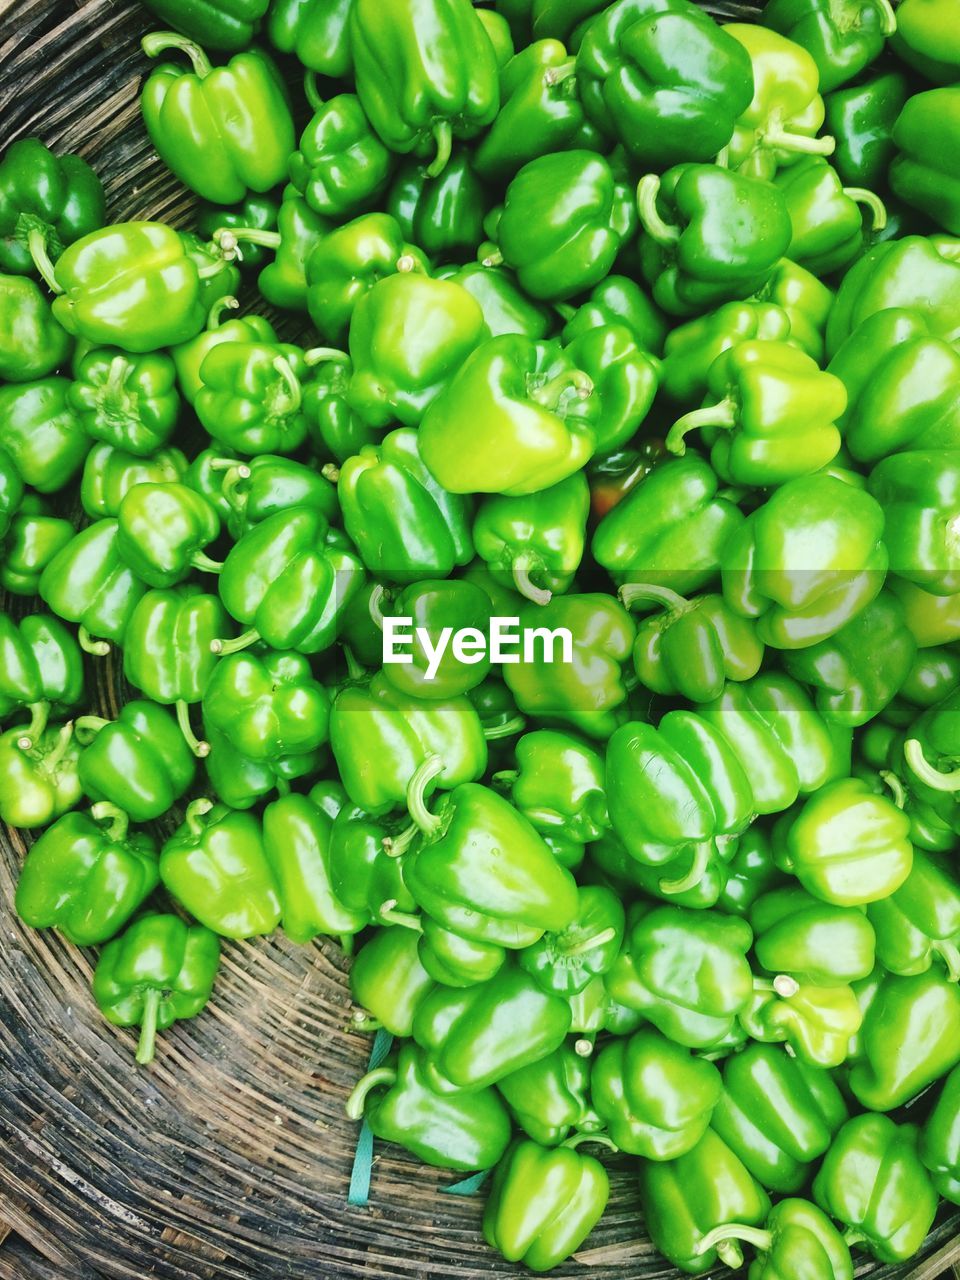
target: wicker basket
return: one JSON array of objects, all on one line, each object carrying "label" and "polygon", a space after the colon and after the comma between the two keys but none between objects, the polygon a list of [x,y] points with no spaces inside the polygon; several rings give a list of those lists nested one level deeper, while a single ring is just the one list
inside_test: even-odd
[{"label": "wicker basket", "polygon": [[[214,999],[203,1017],[165,1032],[153,1068],[139,1071],[133,1061],[133,1037],[102,1022],[89,995],[92,955],[20,926],[10,907],[25,842],[18,832],[6,832],[0,850],[0,916],[4,924],[0,963],[0,1280],[235,1277],[250,1280],[365,1277],[473,1278],[519,1274],[485,1246],[479,1233],[479,1202],[441,1194],[456,1176],[429,1169],[394,1147],[377,1144],[370,1208],[351,1209],[345,1201],[357,1128],[343,1114],[343,1100],[368,1059],[369,1038],[348,1032],[347,961],[334,943],[298,948],[281,936],[227,947]],[[105,180],[112,218],[161,218],[186,226],[193,203],[153,154],[140,120],[137,92],[145,64],[137,43],[147,26],[145,11],[129,0],[0,0],[0,148],[24,134],[87,157]],[[578,1257],[555,1274],[602,1280],[647,1280],[677,1276],[643,1236],[630,1160],[613,1164],[613,1197],[603,1222]],[[866,1264],[857,1275],[934,1280],[960,1258],[957,1214],[940,1220],[925,1249],[925,1261],[898,1270]],[[100,713],[112,716],[127,694],[115,663],[91,663],[92,694]]]}]

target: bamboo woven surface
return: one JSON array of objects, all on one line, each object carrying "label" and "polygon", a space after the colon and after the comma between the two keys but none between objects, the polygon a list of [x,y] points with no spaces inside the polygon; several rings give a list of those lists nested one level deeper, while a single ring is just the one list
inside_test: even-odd
[{"label": "bamboo woven surface", "polygon": [[[204,1016],[163,1033],[152,1069],[135,1068],[132,1036],[102,1022],[88,992],[94,954],[66,946],[56,935],[23,929],[12,911],[13,890],[25,847],[21,834],[7,831],[0,842],[0,1280],[51,1280],[257,1278],[467,1280],[519,1274],[484,1245],[479,1230],[480,1203],[441,1194],[455,1176],[428,1169],[395,1148],[377,1144],[370,1208],[349,1208],[345,1200],[357,1128],[343,1116],[343,1100],[366,1063],[370,1040],[345,1030],[349,1006],[345,958],[334,943],[298,948],[281,937],[227,946],[214,997]],[[0,0],[0,149],[23,134],[86,155],[105,181],[113,218],[156,217],[189,226],[192,203],[152,152],[139,119],[138,90],[145,63],[137,43],[147,24],[145,12],[129,0]],[[612,1164],[613,1197],[604,1221],[575,1260],[554,1274],[601,1280],[665,1280],[678,1274],[654,1253],[638,1221],[634,1174],[626,1159]],[[856,1274],[889,1280],[935,1280],[960,1259],[957,1215],[942,1217],[918,1261],[903,1269],[864,1264]],[[90,665],[91,696],[101,714],[114,715],[126,692],[110,660]],[[749,14],[748,6],[727,5],[725,14]]]}]

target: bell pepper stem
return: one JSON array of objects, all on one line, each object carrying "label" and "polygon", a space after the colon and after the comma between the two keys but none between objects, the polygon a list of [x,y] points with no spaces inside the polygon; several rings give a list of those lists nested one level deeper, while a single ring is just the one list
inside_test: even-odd
[{"label": "bell pepper stem", "polygon": [[954,943],[948,940],[938,940],[933,943],[932,950],[943,962],[946,968],[949,981],[954,982],[960,982],[960,948]]},{"label": "bell pepper stem", "polygon": [[402,253],[395,262],[396,273],[403,274],[422,271],[422,265],[412,253]]},{"label": "bell pepper stem", "polygon": [[211,460],[206,464],[209,470],[216,472],[228,472],[232,469],[236,469],[244,473],[242,478],[247,478],[250,473],[249,467],[245,463],[241,463],[239,459],[223,457]]},{"label": "bell pepper stem", "polygon": [[881,17],[881,32],[885,37],[889,37],[895,34],[897,30],[897,20],[895,12],[889,0],[876,0],[877,7],[879,8]]},{"label": "bell pepper stem", "polygon": [[960,768],[947,772],[942,772],[929,763],[925,757],[922,744],[918,739],[908,739],[904,745],[904,756],[907,764],[918,780],[935,790],[947,793],[960,792]]},{"label": "bell pepper stem", "polygon": [[415,823],[411,824],[395,837],[385,836],[381,842],[384,851],[389,857],[398,858],[404,854],[419,833],[419,829]]},{"label": "bell pepper stem", "polygon": [[542,385],[529,391],[530,399],[550,410],[556,410],[564,396],[572,392],[579,398],[585,400],[593,393],[594,384],[587,374],[580,370],[572,369],[559,374]]},{"label": "bell pepper stem", "polygon": [[523,731],[526,725],[526,721],[524,717],[517,715],[500,724],[483,728],[483,735],[487,741],[494,741],[513,736]]},{"label": "bell pepper stem", "polygon": [[665,443],[668,450],[681,457],[686,452],[685,437],[690,431],[705,427],[715,427],[723,429],[732,429],[737,424],[737,405],[730,396],[715,404],[694,410],[684,415],[675,422],[668,432]]},{"label": "bell pepper stem", "polygon": [[849,1228],[846,1232],[842,1233],[845,1243],[851,1248],[861,1245],[866,1242],[866,1236],[862,1233],[853,1228]]},{"label": "bell pepper stem", "polygon": [[47,249],[46,237],[39,228],[33,227],[28,234],[28,250],[39,273],[50,291],[57,295],[62,294],[63,290],[56,278],[54,267]]},{"label": "bell pepper stem", "polygon": [[696,1253],[703,1254],[725,1242],[745,1242],[763,1252],[768,1251],[772,1243],[772,1233],[764,1229],[736,1223],[718,1225],[698,1242]]},{"label": "bell pepper stem", "polygon": [[814,137],[789,131],[781,126],[774,125],[765,131],[763,141],[767,147],[810,156],[828,156],[834,153],[837,142],[833,136]]},{"label": "bell pepper stem", "polygon": [[334,486],[339,482],[340,474],[340,469],[335,463],[329,462],[324,464],[320,471],[321,476]]},{"label": "bell pepper stem", "polygon": [[844,193],[851,199],[867,208],[871,216],[871,226],[873,231],[881,231],[887,226],[887,211],[886,206],[881,198],[873,192],[865,188],[857,187],[843,187]]},{"label": "bell pepper stem", "polygon": [[347,669],[348,679],[355,681],[363,680],[366,675],[366,670],[357,660],[351,649],[347,644],[342,646],[344,659]]},{"label": "bell pepper stem", "polygon": [[193,731],[190,721],[190,708],[184,700],[178,700],[175,705],[176,716],[178,725],[185,740],[193,755],[198,758],[204,758],[210,754],[210,743],[197,738]]},{"label": "bell pepper stem", "polygon": [[646,231],[654,241],[665,246],[679,242],[681,231],[677,226],[667,223],[660,215],[657,205],[661,184],[660,178],[654,174],[647,174],[638,183],[636,199],[639,216]]},{"label": "bell pepper stem", "polygon": [[718,152],[714,159],[714,163],[718,168],[727,169],[729,168],[730,149],[728,144]]},{"label": "bell pepper stem", "polygon": [[493,773],[491,780],[493,785],[505,791],[509,790],[519,777],[519,770],[513,769],[511,770],[501,770]]},{"label": "bell pepper stem", "polygon": [[739,1243],[733,1240],[728,1240],[720,1243],[716,1249],[719,1259],[729,1268],[733,1270],[741,1269],[744,1265],[744,1256]]},{"label": "bell pepper stem", "polygon": [[281,384],[269,407],[274,414],[285,416],[296,413],[300,409],[302,402],[302,386],[286,356],[278,355],[273,360],[272,367],[279,376]]},{"label": "bell pepper stem", "polygon": [[894,804],[902,810],[906,804],[907,794],[905,787],[897,775],[890,770],[880,770],[879,775],[890,790]]},{"label": "bell pepper stem", "polygon": [[537,567],[532,557],[522,554],[513,560],[512,569],[513,579],[518,592],[527,599],[536,604],[542,606],[549,604],[552,598],[552,592],[535,584],[530,577],[531,572]]},{"label": "bell pepper stem", "polygon": [[562,1148],[575,1149],[584,1142],[591,1142],[603,1146],[613,1152],[619,1152],[620,1149],[607,1134],[600,1132],[593,1133],[587,1132],[577,1132],[559,1144]]},{"label": "bell pepper stem", "polygon": [[73,728],[78,741],[85,745],[91,741],[100,731],[112,722],[106,718],[94,715],[85,715],[78,718],[74,721]]},{"label": "bell pepper stem", "polygon": [[375,626],[382,631],[384,623],[384,615],[382,604],[387,595],[386,588],[381,584],[376,584],[371,592],[368,603],[369,615]]},{"label": "bell pepper stem", "polygon": [[304,362],[311,367],[325,363],[337,363],[349,366],[351,363],[349,355],[341,349],[331,347],[321,346],[308,349],[304,354]]},{"label": "bell pepper stem", "polygon": [[190,60],[194,74],[203,79],[213,70],[210,61],[201,47],[193,41],[172,31],[157,31],[144,36],[141,41],[141,48],[146,55],[152,58],[169,49],[176,49],[184,53]]},{"label": "bell pepper stem", "polygon": [[690,867],[685,875],[674,879],[664,878],[659,879],[659,888],[662,893],[670,895],[681,894],[696,887],[702,880],[707,870],[712,850],[710,842],[704,841],[696,844]]},{"label": "bell pepper stem", "polygon": [[238,299],[231,295],[225,295],[214,302],[208,313],[206,328],[208,332],[216,330],[223,323],[223,311],[228,310],[234,310],[239,309],[240,304]]},{"label": "bell pepper stem", "polygon": [[781,973],[772,979],[768,979],[756,976],[753,981],[754,991],[768,992],[783,998],[790,998],[798,993],[801,985],[791,976]]},{"label": "bell pepper stem", "polygon": [[435,835],[442,825],[441,820],[428,809],[425,802],[426,791],[432,781],[444,771],[444,761],[436,754],[427,757],[414,773],[407,786],[406,795],[407,808],[416,826],[428,837]]},{"label": "bell pepper stem", "polygon": [[543,78],[544,87],[550,88],[561,85],[575,77],[577,66],[577,58],[570,58],[546,69]]},{"label": "bell pepper stem", "polygon": [[492,268],[502,266],[504,262],[503,256],[499,249],[496,249],[484,255],[480,260],[480,265],[486,268]]},{"label": "bell pepper stem", "polygon": [[672,614],[682,614],[691,608],[690,602],[684,597],[668,587],[647,583],[626,583],[619,588],[618,595],[624,608],[630,610],[636,602],[652,602],[662,605],[665,610]]},{"label": "bell pepper stem", "polygon": [[365,1010],[357,1010],[352,1014],[349,1025],[351,1030],[363,1032],[374,1032],[382,1029],[382,1025],[379,1020],[369,1016]]},{"label": "bell pepper stem", "polygon": [[79,625],[77,638],[80,646],[83,651],[93,656],[107,656],[110,652],[110,646],[107,641],[94,639],[85,626]]},{"label": "bell pepper stem", "polygon": [[[233,227],[217,228],[213,235],[213,241],[225,261],[242,260],[241,242],[275,250],[281,246],[282,238],[279,232],[255,228]],[[223,268],[218,262],[210,274],[215,274]]]},{"label": "bell pepper stem", "polygon": [[221,494],[234,510],[241,513],[245,510],[248,499],[248,491],[246,485],[251,476],[251,468],[245,463],[233,462],[225,472],[221,485]]},{"label": "bell pepper stem", "polygon": [[553,309],[564,322],[571,320],[576,313],[577,308],[569,304],[561,303],[553,303]]},{"label": "bell pepper stem", "polygon": [[377,913],[380,920],[387,925],[394,925],[405,928],[418,933],[422,933],[422,926],[418,916],[397,910],[397,899],[389,899],[382,904]]},{"label": "bell pepper stem", "polygon": [[433,133],[436,144],[436,154],[434,159],[426,169],[426,175],[430,178],[435,178],[442,173],[450,158],[453,140],[451,123],[447,120],[441,120],[436,122],[433,128]]},{"label": "bell pepper stem", "polygon": [[291,793],[291,786],[289,781],[282,777],[277,777],[274,785],[279,797],[283,798]]},{"label": "bell pepper stem", "polygon": [[29,750],[34,747],[46,728],[49,716],[50,708],[49,702],[40,701],[30,705],[29,709],[31,717],[29,724],[24,727],[18,740],[18,745],[21,750]]},{"label": "bell pepper stem", "polygon": [[305,96],[312,111],[316,114],[326,105],[318,89],[316,72],[312,70],[307,70],[304,76],[303,85]]},{"label": "bell pepper stem", "polygon": [[107,404],[112,407],[117,405],[122,393],[127,374],[130,368],[127,358],[123,355],[117,355],[111,361],[106,382],[104,386],[104,393]]},{"label": "bell pepper stem", "polygon": [[94,821],[99,823],[104,821],[108,822],[106,834],[110,840],[119,843],[125,839],[129,826],[129,817],[125,811],[110,802],[103,801],[95,804],[91,807],[90,814]]},{"label": "bell pepper stem", "polygon": [[151,988],[145,993],[141,1024],[141,1032],[136,1053],[136,1061],[143,1066],[149,1064],[154,1059],[158,1016],[161,997],[161,991],[157,988]]},{"label": "bell pepper stem", "polygon": [[594,1040],[585,1036],[580,1036],[574,1043],[573,1048],[578,1057],[585,1058],[592,1056],[594,1048]]},{"label": "bell pepper stem", "polygon": [[55,746],[46,756],[43,761],[43,768],[48,777],[54,774],[69,747],[74,734],[75,724],[68,722],[62,726],[57,737]]},{"label": "bell pepper stem", "polygon": [[352,957],[354,953],[355,936],[351,934],[342,934],[337,936],[337,940],[345,956]]},{"label": "bell pepper stem", "polygon": [[593,950],[601,948],[618,936],[616,929],[611,926],[587,938],[571,944],[560,942],[556,949],[565,956],[570,958],[583,955]]},{"label": "bell pepper stem", "polygon": [[233,639],[227,639],[217,638],[210,642],[211,652],[224,656],[239,652],[251,646],[260,640],[260,633],[255,629],[250,629]]},{"label": "bell pepper stem", "polygon": [[215,574],[219,574],[223,569],[223,563],[214,560],[209,557],[203,552],[197,551],[191,557],[191,562],[192,566],[200,571]]},{"label": "bell pepper stem", "polygon": [[357,1083],[350,1095],[345,1105],[346,1114],[351,1120],[360,1121],[363,1117],[366,1098],[371,1091],[382,1086],[390,1087],[398,1080],[396,1071],[388,1067],[380,1067],[366,1073]]},{"label": "bell pepper stem", "polygon": [[187,807],[184,818],[184,823],[192,837],[197,837],[202,834],[205,824],[201,821],[202,817],[209,813],[214,808],[214,802],[206,797],[200,797],[190,803]]}]

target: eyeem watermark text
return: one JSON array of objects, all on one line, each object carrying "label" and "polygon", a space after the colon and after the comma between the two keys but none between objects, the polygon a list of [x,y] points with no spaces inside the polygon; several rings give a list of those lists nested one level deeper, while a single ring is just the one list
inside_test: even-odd
[{"label": "eyeem watermark text", "polygon": [[413,628],[413,617],[384,616],[382,632],[382,660],[384,664],[412,664],[415,644],[426,659],[425,679],[434,680],[448,649],[455,661],[473,666],[488,658],[492,663],[511,664],[541,662],[549,664],[571,664],[573,660],[573,637],[569,628],[521,627],[519,617],[491,616],[488,631],[470,627],[457,629],[444,627],[434,634],[424,627]]}]

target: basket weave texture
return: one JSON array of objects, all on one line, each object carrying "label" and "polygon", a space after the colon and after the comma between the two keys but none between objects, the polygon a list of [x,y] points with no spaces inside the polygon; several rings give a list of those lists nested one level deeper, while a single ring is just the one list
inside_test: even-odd
[{"label": "basket weave texture", "polygon": [[[479,1232],[480,1201],[441,1193],[457,1176],[427,1168],[394,1147],[377,1143],[370,1207],[348,1208],[346,1194],[357,1130],[343,1115],[343,1101],[368,1060],[369,1037],[348,1033],[347,959],[332,941],[300,948],[281,936],[226,946],[214,998],[202,1017],[164,1032],[152,1069],[135,1068],[132,1035],[104,1024],[88,994],[94,956],[20,925],[12,910],[14,886],[26,846],[22,833],[5,830],[0,842],[0,1280],[58,1280],[243,1278],[466,1280],[521,1274],[486,1247]],[[130,0],[0,0],[0,149],[20,136],[35,135],[59,151],[80,151],[105,180],[111,219],[158,218],[188,227],[194,202],[153,153],[139,117],[138,94],[145,63],[137,41],[149,27],[146,11]],[[603,1280],[652,1280],[680,1275],[654,1252],[640,1224],[631,1161],[612,1162],[613,1194],[609,1210],[579,1256],[553,1274]],[[941,1219],[919,1259],[902,1269],[865,1264],[856,1274],[881,1280],[934,1280],[960,1257],[960,1214]],[[100,714],[113,716],[128,694],[114,658],[89,666],[90,699]],[[713,11],[749,17],[750,6],[725,5]]]}]

